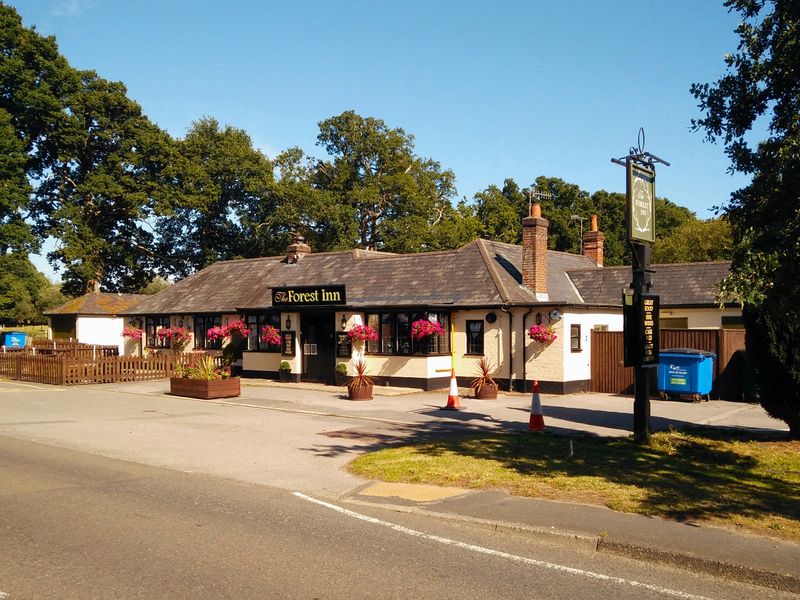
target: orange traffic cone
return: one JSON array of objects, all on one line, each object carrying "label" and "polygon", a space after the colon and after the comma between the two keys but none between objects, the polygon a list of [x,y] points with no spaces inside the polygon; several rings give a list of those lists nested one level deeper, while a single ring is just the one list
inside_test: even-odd
[{"label": "orange traffic cone", "polygon": [[442,409],[447,410],[462,410],[459,399],[459,394],[454,367],[451,371],[451,377],[447,405]]},{"label": "orange traffic cone", "polygon": [[529,429],[531,431],[543,431],[545,428],[541,402],[539,394],[539,385],[537,379],[534,383],[534,387],[532,397],[531,414],[530,412]]}]

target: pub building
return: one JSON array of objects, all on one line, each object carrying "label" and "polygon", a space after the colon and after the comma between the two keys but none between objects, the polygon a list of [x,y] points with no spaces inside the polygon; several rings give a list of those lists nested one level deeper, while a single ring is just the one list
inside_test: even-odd
[{"label": "pub building", "polygon": [[[283,256],[217,262],[136,305],[128,315],[144,328],[143,345],[155,350],[169,343],[155,334],[160,327],[181,326],[191,329],[194,349],[219,350],[223,340],[208,338],[208,329],[242,318],[251,330],[242,350],[241,369],[243,377],[277,378],[281,361],[290,363],[292,380],[334,383],[336,363],[346,362],[352,375],[354,358],[364,356],[368,375],[379,385],[409,386],[429,390],[447,387],[453,366],[460,386],[467,386],[478,373],[478,361],[486,357],[502,389],[531,391],[533,381],[538,379],[542,392],[561,393],[588,390],[590,378],[590,330],[595,329],[622,330],[621,301],[594,303],[585,298],[575,277],[594,292],[598,281],[584,274],[602,269],[604,237],[594,216],[583,240],[584,255],[547,250],[548,224],[537,204],[532,206],[530,216],[524,218],[522,246],[477,239],[455,250],[413,254],[397,254],[366,250],[314,253],[302,238],[296,238]],[[411,324],[421,318],[440,324],[446,333],[417,340],[411,336]],[[351,343],[346,332],[356,324],[370,325],[378,334],[377,340]],[[549,343],[531,340],[527,331],[535,324],[551,325],[558,337]],[[281,343],[273,345],[259,339],[263,326],[271,325],[281,332]]]}]

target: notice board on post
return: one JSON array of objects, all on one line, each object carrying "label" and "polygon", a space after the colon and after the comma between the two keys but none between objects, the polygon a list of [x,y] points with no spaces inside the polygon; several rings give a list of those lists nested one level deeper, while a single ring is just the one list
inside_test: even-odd
[{"label": "notice board on post", "polygon": [[658,364],[660,343],[658,323],[659,319],[660,302],[658,294],[623,294],[624,363],[625,367],[653,366]]}]

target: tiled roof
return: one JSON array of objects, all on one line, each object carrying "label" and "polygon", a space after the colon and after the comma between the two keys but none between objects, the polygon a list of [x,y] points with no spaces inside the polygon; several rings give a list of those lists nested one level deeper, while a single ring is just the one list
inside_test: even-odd
[{"label": "tiled roof", "polygon": [[[660,306],[708,306],[717,304],[716,299],[719,284],[729,271],[730,262],[684,263],[653,265],[651,292],[660,295]],[[568,274],[586,304],[621,306],[622,300],[622,289],[630,286],[631,278],[631,266],[621,266],[590,270],[570,271]]]},{"label": "tiled roof", "polygon": [[[135,309],[136,314],[184,314],[234,312],[238,309],[261,309],[271,307],[271,287],[345,285],[348,306],[483,306],[510,303],[537,304],[534,294],[521,284],[521,247],[478,239],[456,250],[414,254],[393,254],[358,250],[342,252],[308,254],[294,264],[288,264],[282,256],[276,257],[217,262],[140,303]],[[590,258],[548,251],[549,303],[580,303],[580,298],[564,272],[569,269],[589,269],[595,266]]]},{"label": "tiled roof", "polygon": [[149,296],[140,294],[131,294],[109,293],[91,292],[73,299],[58,307],[45,312],[48,315],[114,315],[123,314],[143,299],[149,298]]}]

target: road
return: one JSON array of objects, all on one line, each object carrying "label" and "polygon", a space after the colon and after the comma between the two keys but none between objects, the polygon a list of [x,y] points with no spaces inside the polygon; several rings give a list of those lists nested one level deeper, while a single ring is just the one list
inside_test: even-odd
[{"label": "road", "polygon": [[0,435],[0,598],[11,600],[34,598],[78,599],[283,598],[494,598],[737,599],[793,597],[769,590],[637,562],[469,525],[448,523],[415,514],[347,504],[258,483],[176,470]]}]

